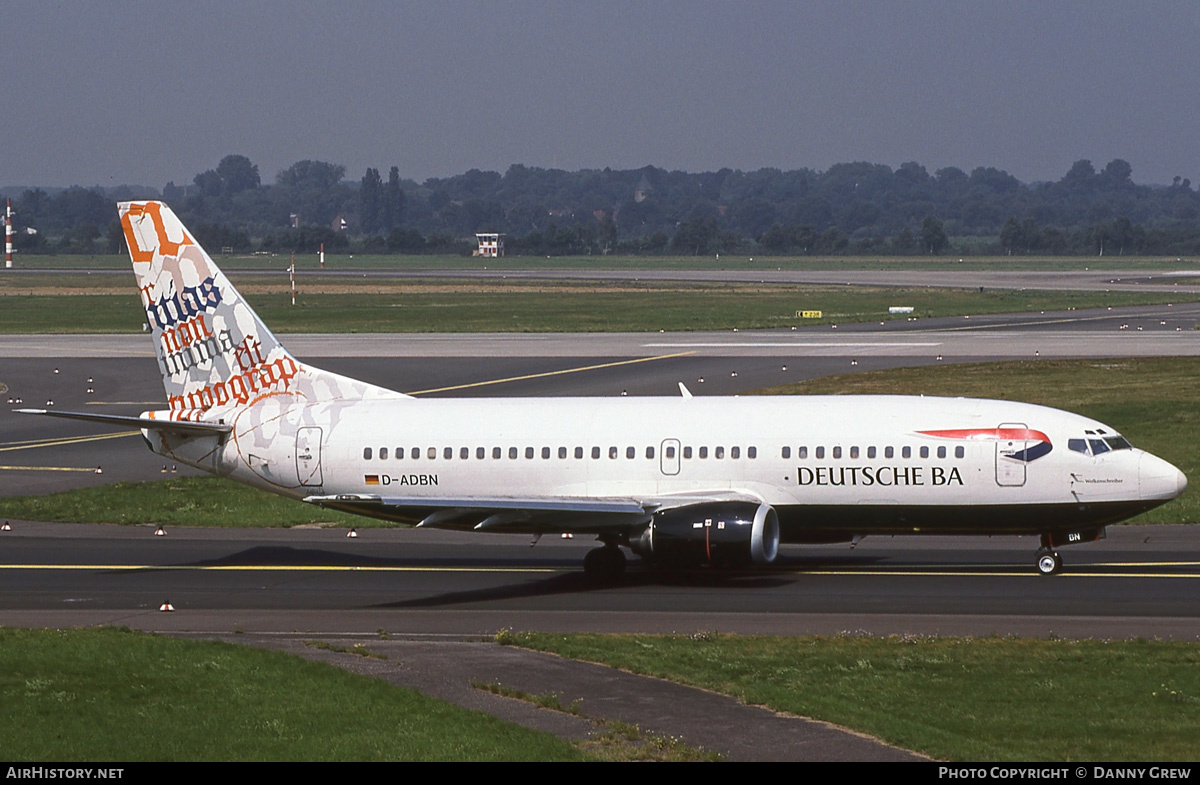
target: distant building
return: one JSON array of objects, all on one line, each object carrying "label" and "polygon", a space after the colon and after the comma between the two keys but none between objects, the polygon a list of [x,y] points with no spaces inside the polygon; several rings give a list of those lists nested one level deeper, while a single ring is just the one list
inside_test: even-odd
[{"label": "distant building", "polygon": [[642,175],[635,188],[634,197],[635,203],[640,203],[647,199],[653,189],[653,187],[645,175]]},{"label": "distant building", "polygon": [[478,257],[495,258],[504,256],[504,239],[507,235],[500,233],[476,233],[478,248],[473,255]]}]

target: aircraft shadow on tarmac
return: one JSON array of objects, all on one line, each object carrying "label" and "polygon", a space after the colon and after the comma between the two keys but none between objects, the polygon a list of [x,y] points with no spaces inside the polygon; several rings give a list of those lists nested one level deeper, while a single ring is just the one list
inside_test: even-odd
[{"label": "aircraft shadow on tarmac", "polygon": [[[744,569],[730,568],[659,569],[636,559],[631,560],[628,570],[621,575],[601,580],[585,575],[576,559],[495,559],[430,557],[402,558],[351,553],[330,549],[259,545],[213,559],[197,560],[174,565],[180,567],[337,567],[375,569],[403,569],[471,571],[476,570],[512,579],[503,584],[434,593],[427,596],[369,606],[376,608],[432,608],[508,600],[660,586],[703,590],[746,591],[782,587],[804,578],[806,572],[862,569],[880,566],[886,557],[861,555],[782,556],[769,568]],[[526,570],[551,570],[551,574],[531,576]]]},{"label": "aircraft shadow on tarmac", "polygon": [[[786,586],[803,577],[804,570],[867,567],[882,560],[875,557],[842,557],[831,559],[782,559],[769,570],[725,568],[659,569],[636,560],[631,562],[628,570],[621,575],[597,580],[573,566],[564,567],[571,572],[532,579],[524,579],[507,585],[446,592],[409,600],[378,604],[371,607],[392,609],[441,607],[474,603],[658,586],[697,589],[718,589],[732,591],[759,590]],[[510,567],[528,566],[509,563]]]},{"label": "aircraft shadow on tarmac", "polygon": [[[398,558],[368,555],[321,548],[300,548],[289,546],[258,545],[213,559],[198,560],[180,563],[178,567],[231,567],[242,566],[289,567],[438,568],[469,569],[473,567],[485,570],[558,569],[578,572],[582,565],[575,558],[557,559],[495,559],[436,557],[428,556]],[[781,556],[770,567],[743,569],[731,568],[657,569],[636,558],[631,560],[629,572],[609,585],[619,584],[621,580],[637,578],[641,583],[652,582],[668,585],[688,585],[697,580],[705,581],[738,580],[776,576],[781,572],[861,567],[875,565],[885,560],[882,556]],[[587,582],[596,583],[579,571],[577,576]]]}]

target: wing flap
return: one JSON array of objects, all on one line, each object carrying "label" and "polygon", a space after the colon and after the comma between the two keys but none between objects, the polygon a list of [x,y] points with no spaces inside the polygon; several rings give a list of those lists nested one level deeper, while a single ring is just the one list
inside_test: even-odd
[{"label": "wing flap", "polygon": [[656,508],[654,503],[646,503],[631,499],[592,497],[437,497],[433,496],[389,497],[370,494],[307,496],[304,501],[315,504],[352,503],[385,507],[424,509],[459,509],[465,511],[483,511],[506,510],[538,512],[549,511],[639,514],[644,514]]},{"label": "wing flap", "polygon": [[717,491],[645,498],[553,496],[537,497],[478,497],[422,496],[394,497],[371,494],[312,495],[304,498],[307,503],[383,519],[410,522],[420,527],[537,534],[570,532],[579,533],[599,533],[636,530],[646,526],[656,511],[709,503],[739,501],[761,503],[761,499],[751,494],[731,491]]}]

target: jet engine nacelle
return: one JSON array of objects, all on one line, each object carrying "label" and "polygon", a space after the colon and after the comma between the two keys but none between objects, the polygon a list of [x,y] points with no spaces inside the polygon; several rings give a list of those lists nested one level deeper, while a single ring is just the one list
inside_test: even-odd
[{"label": "jet engine nacelle", "polygon": [[655,513],[648,528],[631,542],[632,549],[644,558],[671,564],[768,564],[773,562],[778,552],[780,533],[777,513],[770,505],[741,502],[722,502],[668,509]]}]

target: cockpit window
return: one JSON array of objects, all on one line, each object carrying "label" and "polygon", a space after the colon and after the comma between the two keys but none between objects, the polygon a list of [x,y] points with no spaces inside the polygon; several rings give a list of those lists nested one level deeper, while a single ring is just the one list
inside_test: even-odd
[{"label": "cockpit window", "polygon": [[1068,449],[1087,455],[1097,456],[1111,451],[1132,449],[1132,445],[1122,436],[1106,436],[1102,438],[1096,438],[1096,432],[1086,431],[1090,438],[1085,439],[1079,438],[1068,440]]}]

